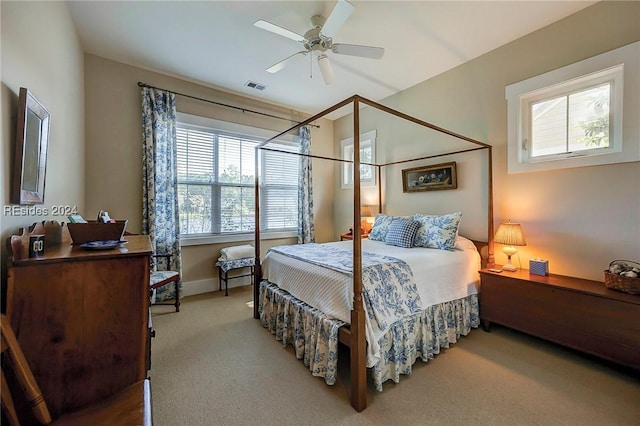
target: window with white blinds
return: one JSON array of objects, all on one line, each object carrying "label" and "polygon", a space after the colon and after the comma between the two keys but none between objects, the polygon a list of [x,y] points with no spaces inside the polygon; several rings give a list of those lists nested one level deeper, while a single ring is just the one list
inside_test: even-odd
[{"label": "window with white blinds", "polygon": [[[178,197],[181,235],[227,235],[253,232],[255,228],[255,147],[263,138],[182,123],[177,124],[177,136]],[[260,177],[262,202],[261,207],[261,229],[267,232],[293,230],[297,228],[298,174],[298,156],[281,152],[263,151],[260,169],[264,175]],[[297,152],[297,145],[284,141],[271,145],[281,151]]]},{"label": "window with white blinds", "polygon": [[[266,150],[262,150],[262,187],[261,191],[262,203],[261,218],[264,229],[297,229],[298,218],[297,214],[298,208],[299,157],[295,155]],[[293,152],[293,147],[284,145],[277,148]]]}]

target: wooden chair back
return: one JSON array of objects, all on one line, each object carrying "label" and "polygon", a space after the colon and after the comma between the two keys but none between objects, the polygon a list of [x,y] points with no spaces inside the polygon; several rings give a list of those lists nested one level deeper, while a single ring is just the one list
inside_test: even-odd
[{"label": "wooden chair back", "polygon": [[[154,253],[151,257],[150,290],[151,291],[172,283],[173,283],[175,290],[175,303],[168,303],[156,302],[155,305],[174,305],[176,312],[180,312],[180,285],[181,277],[178,271],[171,271],[171,259],[174,254],[170,253],[162,253],[158,254]],[[140,235],[126,231],[124,233],[125,236],[132,235]],[[164,268],[156,269],[159,263],[160,264],[164,265]]]},{"label": "wooden chair back", "polygon": [[0,396],[3,410],[11,426],[20,425],[20,421],[18,417],[5,372],[9,367],[13,367],[13,373],[20,386],[24,393],[24,397],[31,409],[35,417],[41,424],[46,425],[50,424],[52,420],[48,408],[41,391],[29,366],[22,350],[10,325],[8,318],[2,313],[0,317],[1,335],[1,346],[3,358],[2,363],[1,392]]},{"label": "wooden chair back", "polygon": [[163,305],[174,305],[176,312],[180,312],[180,286],[179,286],[181,279],[179,272],[171,270],[171,258],[174,254],[154,254],[152,257],[152,262],[158,262],[157,259],[162,259],[167,269],[165,270],[156,270],[152,267],[150,278],[151,281],[150,286],[151,291],[172,283],[174,284],[175,292],[175,303],[167,303],[157,302],[154,304]]}]

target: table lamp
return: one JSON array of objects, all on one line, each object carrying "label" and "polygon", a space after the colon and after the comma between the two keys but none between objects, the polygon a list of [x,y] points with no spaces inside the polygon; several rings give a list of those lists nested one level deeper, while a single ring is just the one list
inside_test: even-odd
[{"label": "table lamp", "polygon": [[506,263],[502,268],[504,271],[516,271],[518,268],[511,263],[511,257],[518,252],[515,246],[525,246],[526,242],[520,224],[516,223],[512,223],[510,222],[500,224],[496,232],[494,239],[494,243],[504,244],[503,251],[508,257],[507,265]]},{"label": "table lamp", "polygon": [[361,214],[360,212],[361,220],[361,231],[366,234],[370,232],[372,228],[372,223],[368,220],[370,219],[372,215],[371,208],[368,206],[361,206]]}]

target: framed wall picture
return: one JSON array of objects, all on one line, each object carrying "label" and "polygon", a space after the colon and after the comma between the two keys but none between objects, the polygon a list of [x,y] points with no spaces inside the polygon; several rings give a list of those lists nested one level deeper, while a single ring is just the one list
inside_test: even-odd
[{"label": "framed wall picture", "polygon": [[403,192],[415,192],[453,189],[457,189],[457,182],[456,163],[454,162],[440,164],[416,167],[402,170]]},{"label": "framed wall picture", "polygon": [[[360,178],[361,186],[376,186],[376,167],[368,164],[375,164],[375,151],[376,129],[360,135]],[[341,141],[341,158],[348,161],[342,162],[341,171],[341,189],[353,188],[353,176],[354,142],[352,137]]]}]

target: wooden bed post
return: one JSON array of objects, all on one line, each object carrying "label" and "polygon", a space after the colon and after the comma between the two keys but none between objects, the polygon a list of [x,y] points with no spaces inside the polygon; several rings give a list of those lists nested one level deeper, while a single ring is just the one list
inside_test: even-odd
[{"label": "wooden bed post", "polygon": [[487,238],[488,246],[488,260],[487,258],[488,267],[493,267],[495,263],[494,252],[494,233],[493,226],[494,228],[493,219],[493,201],[492,168],[492,148],[490,145],[488,148],[488,240]]},{"label": "wooden bed post", "polygon": [[354,292],[353,307],[351,314],[351,342],[350,347],[351,379],[351,404],[359,413],[367,407],[366,383],[366,349],[365,316],[362,297],[362,260],[361,255],[362,249],[361,230],[359,225],[361,220],[360,213],[361,198],[360,189],[360,148],[359,125],[359,99],[356,95],[354,99],[354,132],[353,136],[354,140],[353,187],[354,192],[353,233],[353,288]]},{"label": "wooden bed post", "polygon": [[382,183],[381,185],[382,180],[381,178],[382,166],[378,165],[377,166],[377,177],[376,177],[378,188],[378,213],[382,213]]},{"label": "wooden bed post", "polygon": [[[255,149],[255,187],[254,191],[255,195],[255,252],[254,275],[254,290],[253,294],[254,308],[254,318],[259,320],[259,288],[262,277],[262,273],[260,257],[261,250],[260,223],[260,207],[259,188],[260,182],[259,178],[260,152],[264,149],[269,149],[264,147],[271,142],[292,131],[323,117],[331,112],[340,108],[352,102],[353,97],[350,97],[335,105],[293,126],[288,129],[281,132],[269,139],[258,144]],[[322,158],[317,156],[311,156],[309,157]]]},{"label": "wooden bed post", "polygon": [[254,192],[255,200],[255,224],[254,228],[255,232],[254,243],[255,251],[254,274],[253,303],[254,301],[253,312],[254,319],[259,319],[259,313],[258,309],[259,305],[259,288],[262,277],[260,258],[260,225],[259,178],[259,164],[260,146],[255,147],[255,178],[254,176],[255,182]]}]

